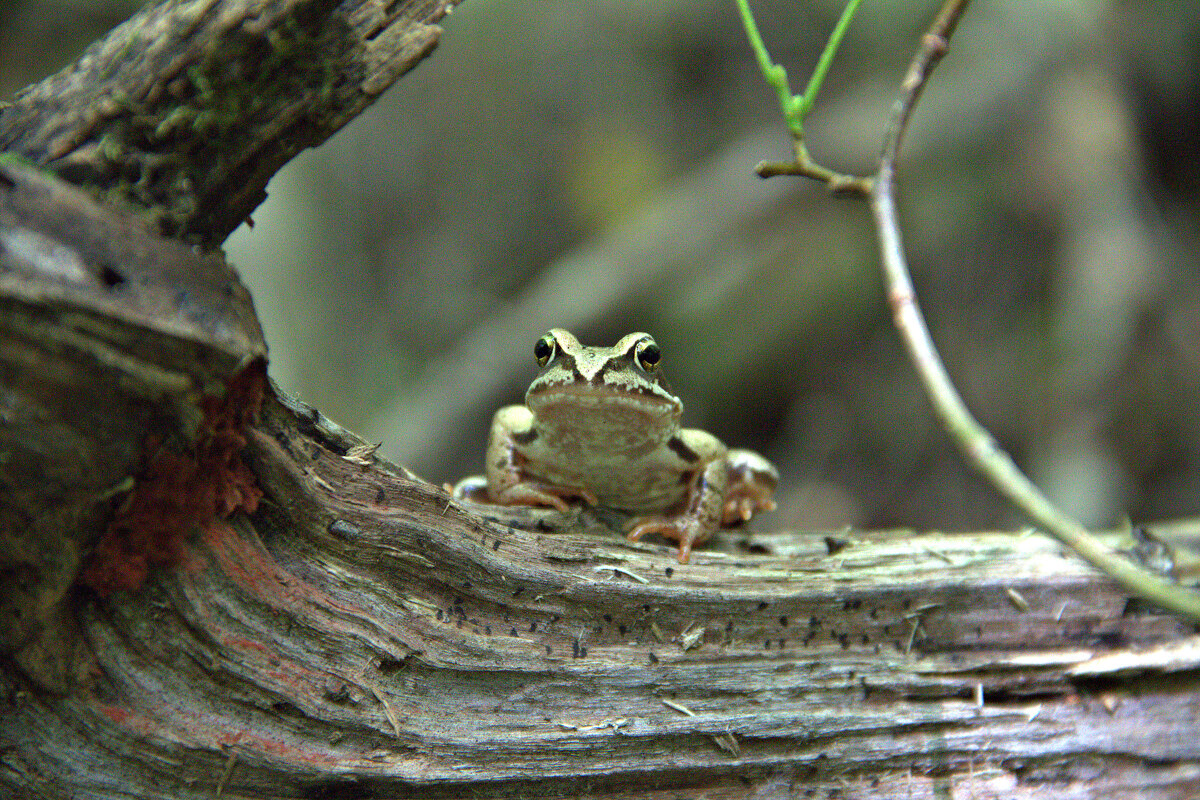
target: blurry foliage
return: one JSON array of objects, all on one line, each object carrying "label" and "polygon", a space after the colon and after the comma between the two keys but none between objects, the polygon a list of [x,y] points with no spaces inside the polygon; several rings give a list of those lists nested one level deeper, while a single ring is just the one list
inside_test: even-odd
[{"label": "blurry foliage", "polygon": [[[656,201],[704,170],[716,155],[743,148],[746,175],[760,159],[786,157],[790,145],[773,94],[760,78],[730,0],[673,0],[667,3],[466,1],[447,21],[439,50],[329,144],[296,160],[271,184],[271,198],[227,245],[253,292],[272,348],[272,373],[281,384],[351,428],[389,443],[400,437],[380,421],[413,381],[452,362],[458,342],[507,328],[498,348],[520,360],[472,365],[479,376],[506,371],[506,393],[479,392],[471,418],[425,424],[426,456],[411,458],[436,481],[479,469],[490,412],[517,397],[534,372],[530,347],[542,330],[505,317],[554,262],[633,218],[653,231]],[[918,291],[943,355],[974,411],[1058,501],[1091,524],[1195,514],[1200,504],[1200,276],[1197,271],[1200,182],[1200,4],[1144,1],[977,0],[917,114],[902,168],[900,196]],[[663,343],[667,375],[688,406],[685,423],[707,427],[731,443],[762,448],[784,471],[780,512],[762,525],[904,525],[961,528],[1016,524],[1004,503],[963,466],[932,417],[896,339],[880,290],[872,235],[862,207],[801,183],[707,253],[615,304],[565,296],[564,308],[588,312],[583,338],[608,343],[629,330],[648,329]],[[810,147],[824,164],[856,172],[871,167],[887,103],[934,4],[868,0],[859,12],[808,124]],[[0,8],[0,79],[6,92],[59,67],[134,5],[23,1]],[[840,1],[752,3],[771,54],[797,76],[807,75],[841,9]],[[775,150],[746,144],[770,130]],[[680,233],[663,229],[664,248]]]},{"label": "blurry foliage", "polygon": [[0,7],[0,99],[6,98],[14,92],[72,63],[90,43],[124,20],[144,3],[139,0],[5,0]]},{"label": "blurry foliage", "polygon": [[584,127],[563,154],[562,176],[566,206],[572,213],[574,226],[582,231],[599,230],[635,210],[662,185],[667,168],[668,154],[655,142],[621,118],[597,118],[584,120]]}]

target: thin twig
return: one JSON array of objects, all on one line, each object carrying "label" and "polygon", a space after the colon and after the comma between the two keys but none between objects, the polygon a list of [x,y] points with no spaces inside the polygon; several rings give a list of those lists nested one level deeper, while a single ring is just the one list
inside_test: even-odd
[{"label": "thin twig", "polygon": [[970,463],[980,470],[1000,492],[1065,545],[1118,582],[1122,587],[1164,608],[1200,621],[1200,596],[1141,568],[1106,547],[1074,520],[1059,510],[1021,471],[987,431],[974,419],[946,373],[918,306],[907,265],[894,200],[896,168],[900,146],[914,108],[932,72],[946,52],[949,39],[970,0],[948,0],[925,35],[908,69],[887,124],[878,170],[870,187],[869,202],[876,225],[889,299],[895,323],[941,420]]},{"label": "thin twig", "polygon": [[834,57],[862,0],[849,0],[818,60],[803,95],[794,95],[788,82],[785,68],[772,60],[759,32],[748,0],[735,0],[738,8],[749,43],[765,80],[776,92],[783,117],[792,136],[794,160],[790,162],[761,162],[755,169],[757,174],[764,178],[787,174],[807,177],[825,183],[834,193],[855,193],[866,195],[869,190],[869,180],[861,177],[838,173],[819,164],[810,155],[805,144],[803,121],[812,110],[818,93]]},{"label": "thin twig", "polygon": [[215,798],[221,798],[225,787],[226,787],[238,760],[238,755],[236,751],[231,751],[228,757],[224,768],[215,788]]},{"label": "thin twig", "polygon": [[747,0],[736,0],[747,37],[765,80],[776,92],[784,119],[794,138],[803,139],[803,115],[800,111],[802,99],[793,95],[783,66],[772,61],[759,32]]}]

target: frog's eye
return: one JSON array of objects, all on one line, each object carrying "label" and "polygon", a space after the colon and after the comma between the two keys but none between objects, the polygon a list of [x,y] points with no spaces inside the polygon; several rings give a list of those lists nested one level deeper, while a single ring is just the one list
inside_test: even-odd
[{"label": "frog's eye", "polygon": [[635,358],[638,365],[649,374],[655,372],[661,360],[661,352],[659,347],[655,341],[648,337],[638,342],[635,351]]},{"label": "frog's eye", "polygon": [[556,343],[554,337],[548,333],[537,340],[534,347],[534,354],[539,367],[545,367],[548,362],[553,358],[556,348]]}]

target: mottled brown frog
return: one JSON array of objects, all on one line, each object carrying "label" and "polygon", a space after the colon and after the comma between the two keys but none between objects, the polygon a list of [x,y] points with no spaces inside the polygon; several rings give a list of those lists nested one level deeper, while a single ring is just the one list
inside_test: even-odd
[{"label": "mottled brown frog", "polygon": [[[729,448],[706,431],[679,428],[683,402],[668,389],[660,371],[661,351],[652,336],[642,332],[627,334],[612,348],[584,346],[567,330],[553,329],[537,340],[533,351],[541,371],[528,388],[525,405],[502,407],[494,417],[486,454],[486,497],[494,503],[541,505],[567,512],[569,499],[634,513],[628,537],[635,540],[653,532],[679,542],[679,561],[686,562],[693,546],[706,541],[719,527],[747,520],[757,511],[773,510],[778,473],[772,464],[753,451]],[[469,491],[470,479],[459,484],[458,494]]]}]

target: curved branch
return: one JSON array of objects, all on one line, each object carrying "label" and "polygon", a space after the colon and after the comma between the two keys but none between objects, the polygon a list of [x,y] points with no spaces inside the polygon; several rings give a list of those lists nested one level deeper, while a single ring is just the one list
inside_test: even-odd
[{"label": "curved branch", "polygon": [[[793,134],[794,158],[792,162],[761,162],[754,170],[763,179],[783,175],[803,176],[826,184],[834,193],[861,194],[867,198],[875,223],[887,291],[895,324],[937,415],[970,464],[983,473],[997,490],[1057,539],[1135,594],[1200,623],[1200,595],[1138,566],[1105,546],[1076,521],[1061,511],[1027,478],[1007,453],[971,414],[949,378],[923,319],[909,275],[894,199],[896,172],[900,147],[912,113],[932,73],[948,49],[949,41],[970,0],[946,0],[912,59],[888,119],[877,173],[865,178],[837,174],[813,162],[806,149],[802,131],[793,124],[786,106],[784,110]],[[759,56],[769,81],[772,67],[746,9],[751,46]]]},{"label": "curved branch", "polygon": [[932,71],[947,51],[949,39],[970,0],[948,0],[924,37],[912,61],[887,124],[879,166],[868,196],[877,231],[889,300],[896,325],[936,411],[969,463],[982,472],[999,491],[1053,536],[1136,595],[1195,621],[1200,621],[1200,595],[1146,570],[1105,546],[1076,521],[1061,511],[1031,482],[982,425],[975,420],[947,374],[920,311],[908,271],[894,200],[896,168],[903,136],[912,113]]}]

